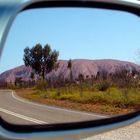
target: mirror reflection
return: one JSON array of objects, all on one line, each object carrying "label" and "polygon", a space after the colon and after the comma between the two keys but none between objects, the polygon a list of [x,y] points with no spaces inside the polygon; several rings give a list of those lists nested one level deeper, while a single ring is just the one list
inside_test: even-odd
[{"label": "mirror reflection", "polygon": [[44,124],[68,122],[76,122],[88,120],[92,120],[105,118],[127,113],[139,109],[140,103],[140,68],[139,64],[140,60],[140,44],[139,40],[140,34],[140,19],[136,16],[126,12],[88,8],[48,8],[46,9],[40,9],[24,11],[17,16],[10,30],[4,49],[0,64],[0,115],[7,121],[18,124]]}]

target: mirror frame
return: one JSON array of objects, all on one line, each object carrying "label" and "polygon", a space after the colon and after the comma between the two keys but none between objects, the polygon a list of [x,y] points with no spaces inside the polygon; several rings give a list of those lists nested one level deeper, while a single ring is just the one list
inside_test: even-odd
[{"label": "mirror frame", "polygon": [[[0,119],[0,136],[5,136],[9,138],[24,138],[31,137],[33,138],[37,136],[49,136],[56,135],[54,136],[63,135],[74,135],[84,137],[88,136],[114,129],[127,125],[128,125],[139,120],[140,120],[140,110],[138,110],[138,111],[123,115],[115,117],[98,120],[70,123],[53,124],[39,125],[17,125],[10,123],[6,122],[1,116]],[[134,14],[140,17],[140,1],[134,0],[121,0],[115,0],[117,1],[109,0],[84,0],[86,1],[80,0],[57,0],[59,1],[51,0],[13,0],[12,2],[9,0],[5,0],[1,2],[0,3],[0,36],[0,55],[1,57],[2,50],[9,30],[17,14],[25,10],[36,8],[40,8],[61,7],[75,7],[98,8],[115,10],[119,10],[129,12]]]}]

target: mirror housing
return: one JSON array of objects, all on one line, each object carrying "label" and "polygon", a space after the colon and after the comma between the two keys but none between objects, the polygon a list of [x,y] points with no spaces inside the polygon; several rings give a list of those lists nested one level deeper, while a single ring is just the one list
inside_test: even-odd
[{"label": "mirror housing", "polygon": [[[130,124],[139,120],[140,118],[140,111],[139,111],[128,114],[117,117],[116,117],[93,121],[89,121],[77,123],[54,124],[50,125],[37,125],[25,126],[9,124],[1,118],[0,119],[0,125],[1,123],[0,130],[1,131],[0,135],[5,138],[15,138],[13,139],[27,138],[31,137],[32,138],[43,138],[47,137],[51,139],[53,138],[54,139],[60,137],[60,139],[65,138],[70,136],[71,138],[69,139],[78,138],[78,137],[82,138],[103,132],[121,127]],[[140,2],[138,1],[126,1],[122,0],[122,1],[118,0],[114,1],[110,0],[103,0],[75,1],[64,1],[66,0],[57,1],[49,0],[51,1],[45,0],[27,0],[29,1],[23,0],[21,1],[17,0],[11,1],[13,2],[6,0],[8,1],[2,1],[0,4],[0,10],[2,11],[0,15],[0,24],[1,28],[0,29],[0,54],[2,53],[2,49],[4,45],[8,32],[12,23],[14,19],[17,15],[21,11],[33,8],[54,7],[80,7],[101,8],[119,10],[126,11],[137,15],[140,16]]]}]

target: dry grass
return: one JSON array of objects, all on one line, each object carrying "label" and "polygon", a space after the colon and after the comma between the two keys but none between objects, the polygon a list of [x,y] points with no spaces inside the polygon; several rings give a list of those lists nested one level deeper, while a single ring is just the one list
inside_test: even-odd
[{"label": "dry grass", "polygon": [[[74,100],[74,96],[70,97],[71,96],[67,94],[67,96],[65,95],[62,96],[64,97],[60,97],[60,95],[57,99],[56,96],[53,94],[56,92],[52,91],[51,90],[51,94],[50,98],[48,95],[49,91],[45,92],[38,91],[34,89],[20,89],[16,90],[17,95],[32,101],[37,102],[48,105],[57,106],[72,109],[84,111],[98,113],[108,115],[115,116],[113,115],[118,115],[126,113],[133,111],[134,111],[134,108],[130,107],[124,108],[118,107],[112,104],[109,104],[101,102],[97,102],[81,101]],[[47,97],[46,95],[47,92]]]}]

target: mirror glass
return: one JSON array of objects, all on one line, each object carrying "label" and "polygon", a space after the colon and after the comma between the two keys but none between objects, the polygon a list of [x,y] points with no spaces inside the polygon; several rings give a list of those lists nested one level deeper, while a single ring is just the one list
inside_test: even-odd
[{"label": "mirror glass", "polygon": [[139,109],[140,103],[140,68],[139,64],[140,60],[140,43],[139,39],[140,35],[140,19],[135,15],[125,12],[120,11],[91,8],[46,8],[42,9],[35,9],[22,12],[17,16],[9,32],[4,48],[0,63],[0,115],[7,121],[18,124],[46,124],[68,122],[76,122],[88,120],[92,120],[115,116],[138,110]]}]

